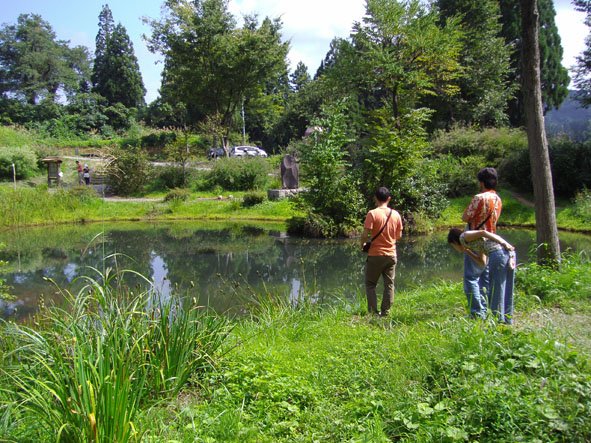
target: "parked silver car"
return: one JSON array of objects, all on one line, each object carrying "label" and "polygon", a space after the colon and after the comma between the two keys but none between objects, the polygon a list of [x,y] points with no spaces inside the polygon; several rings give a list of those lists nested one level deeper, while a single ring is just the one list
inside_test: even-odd
[{"label": "parked silver car", "polygon": [[235,157],[254,157],[258,156],[263,157],[268,157],[267,153],[262,149],[255,146],[234,146],[230,152],[230,156]]}]

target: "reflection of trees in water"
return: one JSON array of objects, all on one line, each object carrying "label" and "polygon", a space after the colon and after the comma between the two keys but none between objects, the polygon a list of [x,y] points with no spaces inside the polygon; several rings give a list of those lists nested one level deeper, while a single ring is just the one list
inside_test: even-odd
[{"label": "reflection of trees in water", "polygon": [[[56,291],[42,278],[50,277],[63,288],[68,288],[75,277],[94,273],[88,268],[132,269],[162,284],[165,276],[173,289],[178,286],[180,295],[198,299],[201,304],[211,303],[216,309],[224,310],[236,304],[241,296],[264,291],[264,286],[275,295],[296,298],[303,293],[320,294],[322,303],[336,296],[352,297],[357,289],[362,289],[366,255],[359,252],[358,240],[342,240],[299,239],[251,225],[225,224],[219,229],[213,228],[220,225],[210,222],[206,225],[185,223],[147,224],[119,224],[107,226],[106,236],[95,236],[103,231],[101,225],[36,228],[18,232],[3,232],[0,240],[8,245],[1,253],[0,258],[9,261],[12,269],[6,276],[7,283],[13,286],[22,310],[35,310],[39,293],[51,294]],[[404,236],[399,245],[399,263],[397,267],[397,288],[416,285],[441,278],[458,280],[462,270],[462,256],[447,246],[446,231],[427,236]],[[535,241],[535,231],[503,230],[501,234],[517,246],[520,261],[525,261],[529,249]],[[563,246],[591,249],[591,237],[563,234]],[[145,281],[128,274],[125,281],[130,288],[140,283],[145,287]],[[20,258],[20,271],[14,266]],[[78,292],[74,284],[71,291]]]}]

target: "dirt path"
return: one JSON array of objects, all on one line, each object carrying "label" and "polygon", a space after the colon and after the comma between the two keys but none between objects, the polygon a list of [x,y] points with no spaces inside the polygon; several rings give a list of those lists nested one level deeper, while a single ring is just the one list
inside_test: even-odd
[{"label": "dirt path", "polygon": [[[517,193],[512,191],[507,191],[511,196],[525,205],[529,207],[534,208],[535,206],[534,202],[533,202],[529,200]],[[563,207],[559,206],[555,206],[555,209],[563,209]]]},{"label": "dirt path", "polygon": [[[163,202],[163,198],[137,198],[129,197],[131,198],[121,197],[104,197],[103,200],[107,202]],[[195,198],[190,201],[200,201],[231,200],[234,198],[230,197],[221,198],[212,197],[208,198],[204,197],[202,198]]]}]

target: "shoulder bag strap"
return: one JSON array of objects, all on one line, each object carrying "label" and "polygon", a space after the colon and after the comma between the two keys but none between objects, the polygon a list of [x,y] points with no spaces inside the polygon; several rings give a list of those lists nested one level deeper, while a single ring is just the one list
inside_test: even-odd
[{"label": "shoulder bag strap", "polygon": [[496,205],[498,198],[495,194],[495,200],[492,208],[491,211],[486,218],[476,229],[476,230],[480,230],[485,224],[487,222],[494,212],[496,208]]},{"label": "shoulder bag strap", "polygon": [[393,211],[390,207],[390,212],[384,224],[380,230],[371,240],[372,243],[382,232],[387,225],[390,218],[392,214]]}]

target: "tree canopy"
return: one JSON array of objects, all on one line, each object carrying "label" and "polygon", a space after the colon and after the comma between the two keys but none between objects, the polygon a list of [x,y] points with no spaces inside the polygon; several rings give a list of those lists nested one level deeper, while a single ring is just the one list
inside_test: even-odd
[{"label": "tree canopy", "polygon": [[144,105],[144,96],[146,92],[142,79],[137,59],[134,53],[133,45],[124,26],[120,24],[115,25],[109,5],[104,5],[99,17],[99,30],[96,37],[96,47],[92,78],[93,84],[93,91],[104,97],[109,105],[120,103],[129,108],[138,107]]},{"label": "tree canopy", "polygon": [[584,107],[588,108],[591,104],[591,2],[588,0],[573,0],[573,3],[579,11],[585,12],[586,14],[585,24],[590,28],[589,33],[585,39],[585,48],[576,60],[576,64],[574,68],[574,74],[573,81],[577,91],[575,97]]},{"label": "tree canopy", "polygon": [[36,14],[21,14],[18,18],[16,25],[3,25],[0,31],[0,93],[21,99],[30,104],[36,104],[41,100],[56,101],[59,93],[72,94],[79,89],[89,77],[89,58],[87,49],[81,46],[70,48],[67,41],[57,40],[51,25]]},{"label": "tree canopy", "polygon": [[150,49],[155,52],[160,52],[166,57],[160,93],[165,102],[184,102],[187,106],[190,123],[194,124],[205,120],[207,116],[216,115],[225,130],[224,149],[228,149],[228,137],[238,108],[244,100],[256,96],[268,80],[281,74],[285,69],[285,59],[290,45],[281,41],[281,24],[279,20],[266,18],[259,24],[255,16],[245,16],[243,27],[237,28],[235,18],[229,13],[227,0],[197,0],[191,3],[174,0],[169,0],[164,3],[165,14],[160,20],[148,20],[152,27],[152,34],[148,41]]}]

